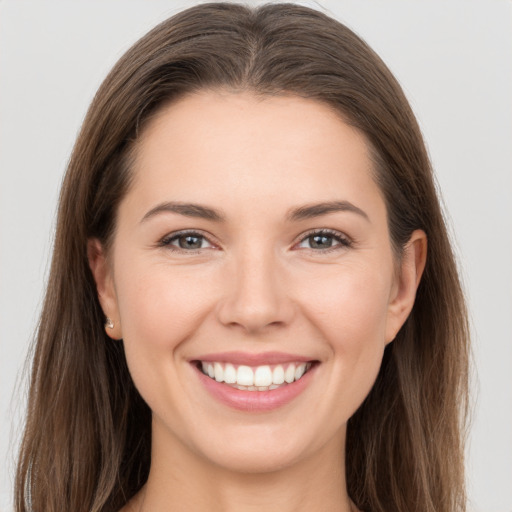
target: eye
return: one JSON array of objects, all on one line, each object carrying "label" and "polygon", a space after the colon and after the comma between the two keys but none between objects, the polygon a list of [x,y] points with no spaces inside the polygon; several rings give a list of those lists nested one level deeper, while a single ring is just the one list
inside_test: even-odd
[{"label": "eye", "polygon": [[327,250],[351,246],[351,241],[341,233],[333,230],[320,230],[318,231],[310,232],[299,242],[298,247],[318,251],[325,251]]},{"label": "eye", "polygon": [[208,248],[212,248],[213,246],[203,234],[196,232],[187,232],[175,233],[167,236],[161,241],[160,245],[174,250],[193,251]]}]

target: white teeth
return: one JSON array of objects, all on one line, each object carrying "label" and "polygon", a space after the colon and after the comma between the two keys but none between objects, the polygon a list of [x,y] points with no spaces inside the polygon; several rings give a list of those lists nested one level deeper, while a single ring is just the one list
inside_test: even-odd
[{"label": "white teeth", "polygon": [[217,362],[215,362],[214,365],[214,370],[215,380],[218,382],[223,382],[224,380],[224,371],[221,364]]},{"label": "white teeth", "polygon": [[305,372],[306,368],[306,364],[304,363],[298,366],[295,371],[295,380],[299,380],[303,375]]},{"label": "white teeth", "polygon": [[237,382],[237,372],[236,370],[232,364],[226,364],[224,371],[224,382],[229,384],[233,384]]},{"label": "white teeth", "polygon": [[295,365],[292,364],[288,366],[285,372],[284,378],[287,383],[292,383],[295,379]]},{"label": "white teeth", "polygon": [[275,385],[279,385],[284,383],[285,377],[285,373],[283,368],[281,365],[277,365],[274,369],[272,373],[272,383]]},{"label": "white teeth", "polygon": [[232,364],[228,363],[214,362],[201,362],[202,372],[218,382],[224,382],[236,388],[247,391],[263,391],[272,390],[300,379],[307,371],[311,367],[311,363],[289,363],[285,365],[277,365],[272,368],[268,365],[264,365],[252,368],[243,364],[237,368]]},{"label": "white teeth", "polygon": [[256,368],[254,376],[254,385],[262,387],[266,386],[267,387],[273,383],[272,372],[269,366],[260,366]]},{"label": "white teeth", "polygon": [[237,384],[245,386],[254,386],[254,372],[250,367],[242,365],[238,367],[237,374]]}]

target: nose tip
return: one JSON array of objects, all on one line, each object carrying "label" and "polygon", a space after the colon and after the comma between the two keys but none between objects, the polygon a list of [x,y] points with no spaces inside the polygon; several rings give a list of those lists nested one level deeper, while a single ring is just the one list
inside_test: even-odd
[{"label": "nose tip", "polygon": [[[226,325],[233,326],[239,326],[249,333],[254,333],[265,329],[266,327],[277,326],[285,322],[278,320],[279,315],[275,309],[271,311],[265,307],[256,307],[252,304],[245,304],[240,301],[238,301],[230,307],[231,310],[229,314],[224,314],[224,318],[222,322]],[[226,313],[227,307],[222,310]]]},{"label": "nose tip", "polygon": [[271,327],[283,326],[289,323],[293,315],[293,305],[287,293],[286,286],[275,267],[270,265],[255,264],[245,266],[237,270],[226,287],[226,292],[218,310],[219,321],[226,326],[233,327],[238,327],[249,333],[255,333]]}]

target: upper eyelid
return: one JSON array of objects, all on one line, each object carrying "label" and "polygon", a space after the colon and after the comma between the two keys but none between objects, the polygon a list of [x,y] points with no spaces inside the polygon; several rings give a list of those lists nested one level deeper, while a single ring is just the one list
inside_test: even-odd
[{"label": "upper eyelid", "polygon": [[303,236],[303,237],[318,233],[324,233],[343,236],[348,238],[344,233],[338,230],[330,228],[314,228],[309,230],[308,230],[300,235],[298,237]]},{"label": "upper eyelid", "polygon": [[184,229],[182,230],[174,231],[167,234],[161,237],[160,241],[170,240],[177,237],[184,235],[196,235],[201,236],[207,239],[211,242],[212,235],[202,230],[198,229]]},{"label": "upper eyelid", "polygon": [[347,241],[348,242],[352,242],[352,238],[347,235],[343,232],[334,229],[328,228],[316,228],[318,229],[313,229],[303,233],[297,238],[295,243],[301,242],[307,238],[316,234],[322,234],[334,236]]}]

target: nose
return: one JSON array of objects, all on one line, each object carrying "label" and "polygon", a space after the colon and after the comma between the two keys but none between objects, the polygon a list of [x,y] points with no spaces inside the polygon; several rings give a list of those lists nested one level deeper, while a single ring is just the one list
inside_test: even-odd
[{"label": "nose", "polygon": [[248,333],[259,333],[271,327],[285,326],[290,323],[294,314],[293,302],[289,296],[283,269],[269,252],[265,253],[261,251],[257,253],[250,250],[234,259],[229,273],[223,285],[225,291],[217,311],[219,321],[226,326],[239,328]]}]

